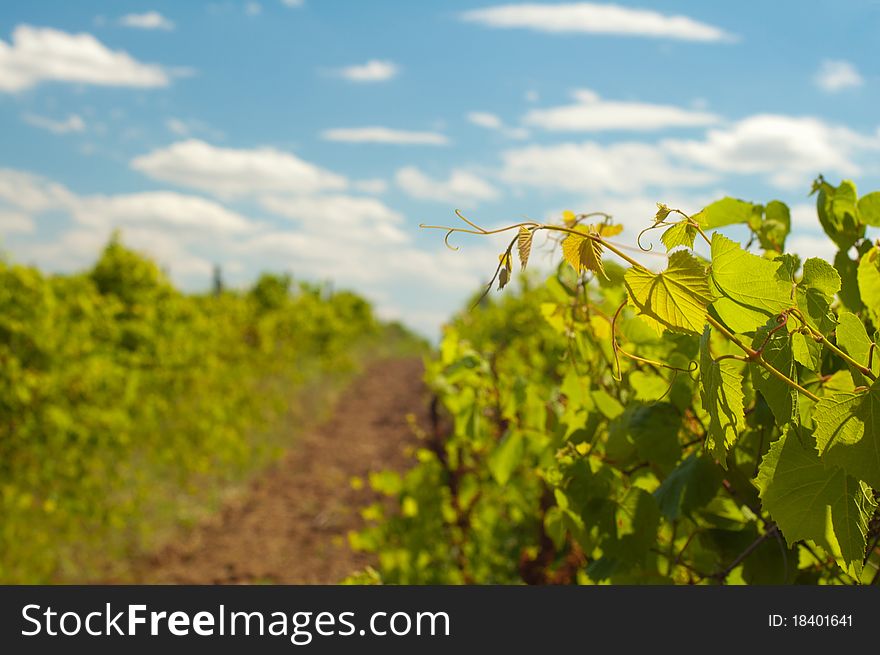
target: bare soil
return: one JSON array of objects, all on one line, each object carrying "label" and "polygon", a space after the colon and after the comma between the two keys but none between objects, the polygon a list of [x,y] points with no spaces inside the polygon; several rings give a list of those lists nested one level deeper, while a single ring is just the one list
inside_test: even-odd
[{"label": "bare soil", "polygon": [[370,555],[350,551],[346,534],[364,525],[358,511],[376,498],[367,485],[356,491],[350,479],[388,468],[403,471],[413,463],[406,453],[417,440],[408,416],[424,429],[428,424],[429,398],[422,380],[422,363],[418,358],[384,359],[370,366],[342,395],[329,421],[317,429],[297,438],[284,458],[254,480],[246,492],[226,505],[217,515],[147,559],[134,572],[134,582],[157,584],[241,584],[266,583],[289,584],[333,584],[372,562]]}]

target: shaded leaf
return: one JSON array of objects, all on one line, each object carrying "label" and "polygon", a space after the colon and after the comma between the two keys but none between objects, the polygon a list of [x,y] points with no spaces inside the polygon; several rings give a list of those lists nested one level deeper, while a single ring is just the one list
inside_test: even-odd
[{"label": "shaded leaf", "polygon": [[863,485],[836,466],[828,466],[821,461],[810,444],[802,445],[794,432],[788,432],[773,443],[761,463],[756,481],[764,507],[778,525],[788,543],[809,539],[821,545],[841,560],[844,569],[855,575],[860,573],[866,546],[867,522],[873,510],[873,502]]},{"label": "shaded leaf", "polygon": [[870,484],[876,488],[880,488],[880,380],[865,391],[843,392],[835,393],[821,399],[814,408],[813,415],[816,424],[815,437],[820,456],[826,463],[838,465],[851,475]]},{"label": "shaded leaf", "polygon": [[703,407],[710,417],[710,422],[707,431],[707,447],[720,462],[725,462],[728,449],[734,444],[745,424],[744,413],[744,396],[742,388],[743,376],[741,371],[742,365],[734,360],[726,359],[719,361],[714,361],[709,350],[710,332],[707,328],[701,339],[700,376],[700,393]]}]

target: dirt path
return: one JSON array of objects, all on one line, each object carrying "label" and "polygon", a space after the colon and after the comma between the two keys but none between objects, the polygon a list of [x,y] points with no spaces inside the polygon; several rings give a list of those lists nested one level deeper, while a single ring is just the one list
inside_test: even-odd
[{"label": "dirt path", "polygon": [[347,532],[362,525],[358,510],[375,497],[368,489],[354,491],[349,483],[353,476],[366,476],[369,471],[391,468],[403,471],[410,464],[403,450],[416,439],[405,417],[414,413],[417,422],[426,427],[428,409],[427,392],[421,381],[423,364],[416,358],[387,360],[373,365],[360,377],[354,381],[327,424],[299,438],[285,458],[254,481],[246,493],[209,522],[194,530],[183,542],[172,545],[147,560],[136,578],[138,582],[198,584],[227,583],[334,583],[372,561],[368,555],[352,553],[347,544]]}]

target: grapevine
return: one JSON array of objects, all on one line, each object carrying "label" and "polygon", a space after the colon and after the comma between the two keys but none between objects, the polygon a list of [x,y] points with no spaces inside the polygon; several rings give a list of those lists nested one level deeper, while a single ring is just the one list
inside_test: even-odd
[{"label": "grapevine", "polygon": [[[867,226],[880,226],[880,191],[860,197],[850,180],[834,186],[820,176],[813,185],[820,226],[838,250],[833,262],[786,251],[791,222],[789,207],[776,200],[763,205],[727,197],[693,214],[662,204],[632,249],[615,240],[623,229],[608,214],[564,212],[559,223],[525,221],[490,230],[458,212],[465,226],[422,226],[445,231],[446,246],[455,235],[512,234],[482,295],[446,328],[438,356],[428,363],[427,379],[440,404],[434,438],[417,453],[417,464],[403,477],[375,476],[374,487],[399,500],[406,513],[372,508],[377,521],[351,538],[354,547],[380,553],[379,580],[397,583],[459,583],[870,584],[878,580],[877,491],[880,486],[880,395],[877,327],[880,323],[880,246],[866,238]],[[525,270],[540,235],[561,252],[561,263],[543,286],[523,274],[518,292],[494,299],[490,291],[512,282],[515,256]],[[661,271],[642,263],[647,233],[659,229],[667,263]],[[727,234],[748,234],[743,246]]]}]

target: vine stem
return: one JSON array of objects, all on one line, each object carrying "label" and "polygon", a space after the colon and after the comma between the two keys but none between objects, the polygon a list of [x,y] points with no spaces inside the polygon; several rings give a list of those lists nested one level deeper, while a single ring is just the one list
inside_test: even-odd
[{"label": "vine stem", "polygon": [[761,366],[772,375],[784,383],[816,402],[820,401],[820,398],[781,372],[766,361],[761,353],[742,342],[737,336],[732,333],[718,321],[711,316],[707,315],[707,322],[711,325],[729,340],[745,352],[750,360]]}]

